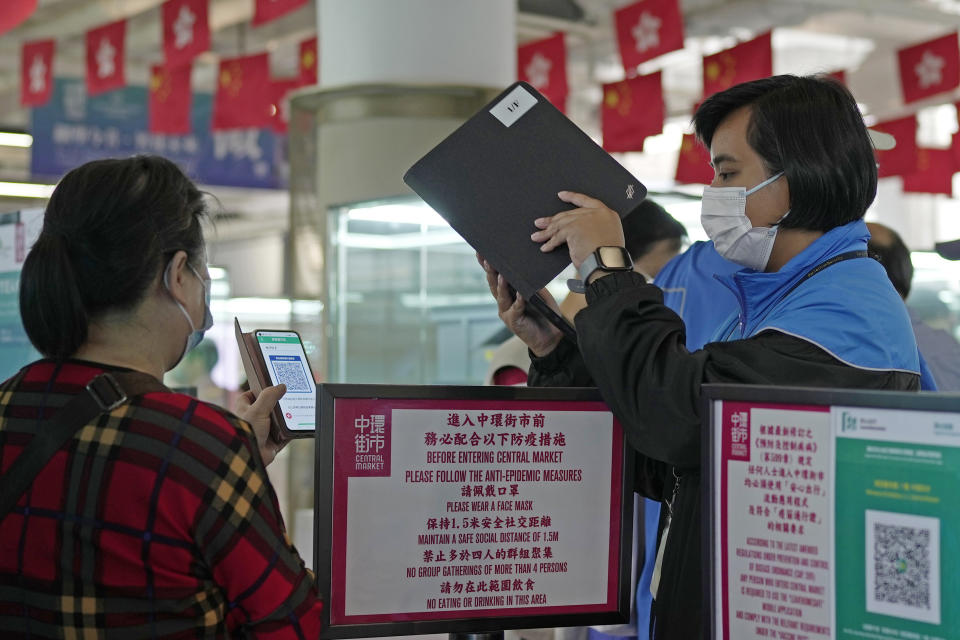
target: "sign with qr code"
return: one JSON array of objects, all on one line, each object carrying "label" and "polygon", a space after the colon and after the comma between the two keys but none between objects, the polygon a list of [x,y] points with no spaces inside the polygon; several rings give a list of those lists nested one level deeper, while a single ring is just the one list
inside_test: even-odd
[{"label": "sign with qr code", "polygon": [[707,435],[710,453],[708,475],[712,482],[710,511],[711,639],[782,638],[796,640],[833,639],[885,639],[942,640],[960,637],[960,608],[948,606],[960,600],[960,511],[955,498],[960,477],[960,398],[948,395],[717,387],[706,392],[710,399]]},{"label": "sign with qr code", "polygon": [[[488,389],[484,393],[504,395],[498,399],[475,399],[470,388],[444,398],[386,397],[382,388],[366,397],[337,398],[322,411],[317,467],[329,470],[329,480],[318,484],[318,495],[329,489],[329,519],[329,561],[328,638],[402,634],[395,623],[438,624],[434,631],[454,629],[449,624],[471,618],[473,630],[485,624],[507,628],[506,618],[582,616],[585,622],[615,622],[629,594],[629,537],[623,534],[625,496],[630,494],[624,474],[626,450],[621,429],[607,406],[594,394],[588,402],[550,390]],[[364,385],[320,385],[321,400],[339,386],[364,389]]]}]

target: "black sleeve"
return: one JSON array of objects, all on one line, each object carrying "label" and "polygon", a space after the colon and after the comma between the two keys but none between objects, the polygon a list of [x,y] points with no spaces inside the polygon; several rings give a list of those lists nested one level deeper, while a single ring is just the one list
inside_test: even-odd
[{"label": "black sleeve", "polygon": [[535,387],[591,387],[596,386],[575,343],[571,340],[564,337],[557,347],[550,353],[542,357],[538,357],[529,351],[531,365],[528,374],[528,386]]},{"label": "black sleeve", "polygon": [[[530,353],[531,365],[528,377],[528,385],[533,387],[553,386],[567,386],[574,387],[595,386],[576,344],[565,337],[555,350],[542,358]],[[634,457],[635,473],[634,491],[648,498],[660,501],[664,500],[664,487],[668,485],[667,478],[671,475],[670,466],[637,452]],[[630,448],[636,450],[630,436],[631,429],[624,427],[625,434]]]},{"label": "black sleeve", "polygon": [[710,344],[692,354],[685,348],[685,331],[681,318],[662,303],[662,291],[633,272],[618,272],[594,281],[587,290],[588,306],[575,317],[581,359],[603,397],[624,426],[628,440],[642,455],[683,468],[699,466],[701,441],[700,394],[701,384],[715,382],[845,388],[919,389],[919,375],[892,371],[871,371],[848,366],[808,341],[769,330],[750,339]]}]

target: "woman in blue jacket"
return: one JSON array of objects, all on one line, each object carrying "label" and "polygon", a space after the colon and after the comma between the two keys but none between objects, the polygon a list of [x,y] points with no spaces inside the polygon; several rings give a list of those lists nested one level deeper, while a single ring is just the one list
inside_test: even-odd
[{"label": "woman in blue jacket", "polygon": [[559,197],[577,208],[538,220],[533,238],[545,252],[565,244],[587,287],[587,307],[575,317],[579,346],[525,311],[525,300],[512,296],[504,280],[483,262],[502,319],[533,352],[530,385],[596,385],[622,424],[637,455],[638,492],[665,503],[665,543],[661,544],[662,565],[653,608],[655,639],[702,637],[704,612],[700,536],[700,385],[717,382],[779,385],[912,390],[920,388],[917,350],[907,311],[880,264],[866,255],[868,232],[862,219],[876,192],[877,170],[872,145],[854,99],[842,85],[826,78],[783,75],[737,85],[704,101],[693,118],[697,136],[710,151],[715,181],[704,189],[701,220],[719,255],[745,268],[722,279],[738,300],[738,309],[702,349],[690,353],[684,345],[685,329],[682,320],[662,303],[662,292],[630,269],[618,216],[595,198],[565,191]]}]

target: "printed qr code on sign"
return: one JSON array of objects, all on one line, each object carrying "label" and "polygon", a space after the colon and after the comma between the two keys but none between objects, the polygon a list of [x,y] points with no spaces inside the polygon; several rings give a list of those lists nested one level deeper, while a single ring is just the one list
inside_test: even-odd
[{"label": "printed qr code on sign", "polygon": [[301,362],[297,361],[279,361],[275,360],[272,364],[277,378],[277,382],[285,384],[287,388],[287,392],[302,393],[310,392],[311,390],[304,368]]},{"label": "printed qr code on sign", "polygon": [[940,521],[936,518],[906,514],[867,510],[865,538],[867,611],[936,624],[940,624]]}]

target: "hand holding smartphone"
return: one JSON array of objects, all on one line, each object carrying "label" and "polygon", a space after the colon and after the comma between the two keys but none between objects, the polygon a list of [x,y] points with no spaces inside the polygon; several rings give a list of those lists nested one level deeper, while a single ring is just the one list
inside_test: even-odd
[{"label": "hand holding smartphone", "polygon": [[274,409],[271,418],[271,435],[278,443],[292,438],[310,437],[316,434],[316,385],[299,334],[291,330],[256,330],[250,333],[243,333],[238,322],[235,318],[235,330],[242,361],[252,390],[257,395],[264,387],[282,383],[286,385],[286,392]]}]

